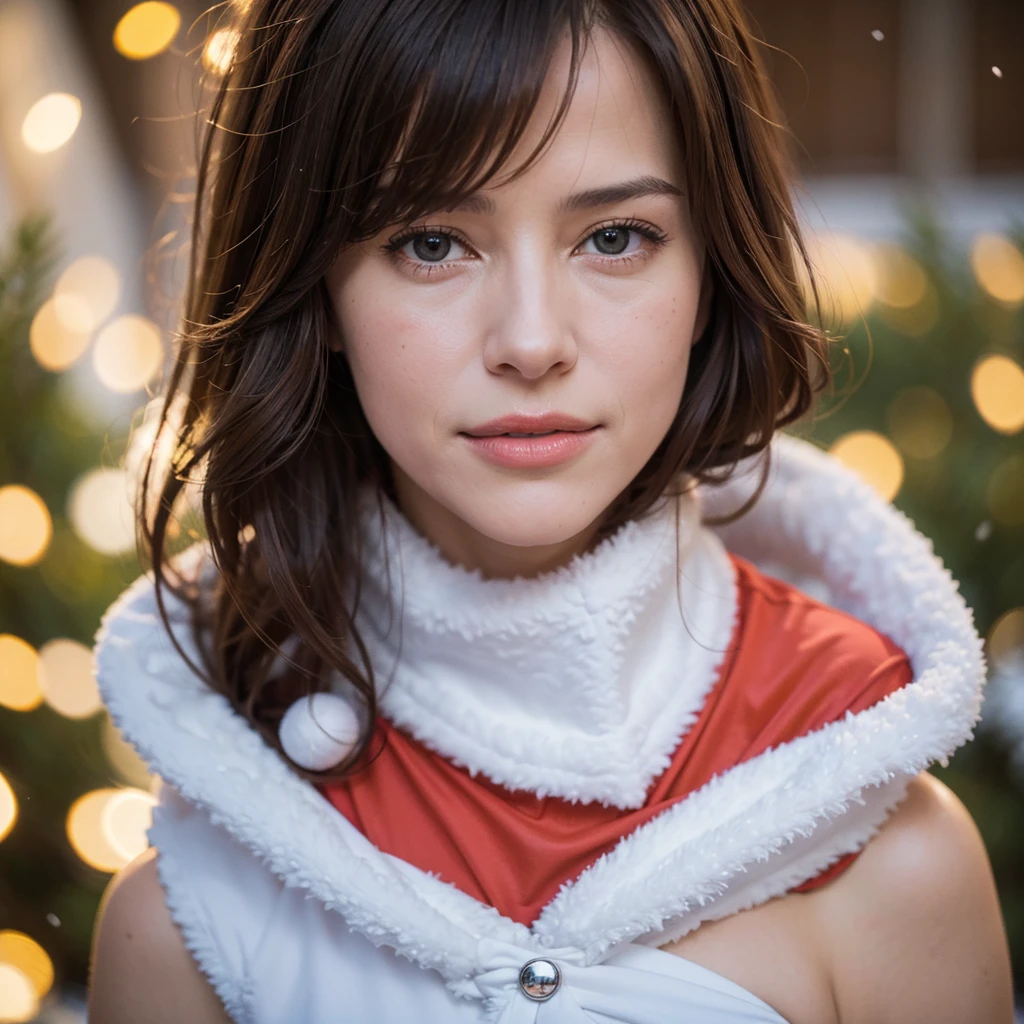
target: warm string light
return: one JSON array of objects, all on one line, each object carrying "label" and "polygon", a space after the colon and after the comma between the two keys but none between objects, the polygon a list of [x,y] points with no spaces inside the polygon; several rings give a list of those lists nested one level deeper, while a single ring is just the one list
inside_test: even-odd
[{"label": "warm string light", "polygon": [[77,854],[83,861],[99,871],[113,873],[128,864],[148,847],[147,831],[152,822],[152,809],[156,802],[155,794],[134,788],[103,788],[86,794],[74,802],[67,815],[66,830],[69,841]]},{"label": "warm string light", "polygon": [[54,710],[66,717],[76,719],[89,717],[101,709],[101,700],[93,674],[92,653],[90,648],[76,641],[68,639],[54,639],[43,645],[39,651],[39,683],[46,703]]},{"label": "warm string light", "polygon": [[134,550],[135,544],[134,512],[130,495],[128,474],[123,470],[110,468],[96,468],[82,475],[71,488],[68,505],[68,518],[74,531],[80,539],[101,554],[114,555]]},{"label": "warm string light", "polygon": [[52,519],[44,501],[32,489],[16,484],[0,487],[0,559],[18,566],[32,566],[44,556],[52,538]]},{"label": "warm string light", "polygon": [[971,394],[979,415],[995,431],[1009,435],[1015,434],[1024,429],[1024,369],[1008,356],[993,354],[983,358],[975,365],[971,378]]},{"label": "warm string light", "polygon": [[5,777],[0,772],[0,841],[3,841],[13,828],[17,820],[18,814],[18,806],[14,793]]},{"label": "warm string light", "polygon": [[234,28],[221,28],[213,32],[208,38],[203,49],[202,60],[203,64],[210,72],[220,75],[226,74],[230,68],[240,40],[240,32]]},{"label": "warm string light", "polygon": [[116,50],[124,57],[135,60],[147,59],[162,53],[173,43],[181,24],[180,14],[173,4],[150,0],[135,5],[124,14],[115,27],[113,41]]},{"label": "warm string light", "polygon": [[27,112],[22,125],[22,140],[29,150],[38,154],[45,154],[55,151],[67,143],[77,130],[82,114],[81,104],[78,98],[68,93],[51,93],[38,100]]},{"label": "warm string light", "polygon": [[138,315],[130,314],[116,318],[99,333],[93,351],[93,366],[100,381],[111,390],[120,393],[131,393],[142,389],[160,369],[163,361],[163,349],[160,329],[151,320]]},{"label": "warm string light", "polygon": [[20,637],[10,634],[0,634],[0,705],[16,711],[31,711],[43,703],[44,695],[40,683],[39,658],[35,648]]},{"label": "warm string light", "polygon": [[1024,254],[1008,239],[996,233],[982,233],[974,239],[970,252],[970,263],[979,286],[995,301],[1010,308],[1016,308],[1024,303]]},{"label": "warm string light", "polygon": [[837,439],[830,449],[831,454],[859,475],[879,493],[884,500],[890,501],[896,496],[903,482],[904,466],[902,458],[892,443],[882,435],[867,429],[849,433]]},{"label": "warm string light", "polygon": [[[5,964],[17,968],[29,979],[38,1000],[44,999],[54,984],[54,967],[51,959],[43,947],[29,936],[21,932],[13,930],[2,930],[0,934],[0,964]],[[2,1008],[0,1008],[0,1020],[4,1020]]]}]

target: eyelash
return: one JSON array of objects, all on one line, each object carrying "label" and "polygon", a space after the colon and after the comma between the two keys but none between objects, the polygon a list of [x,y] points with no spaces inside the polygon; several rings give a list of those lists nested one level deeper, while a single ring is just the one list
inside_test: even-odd
[{"label": "eyelash", "polygon": [[[453,230],[417,224],[391,238],[380,247],[395,261],[408,264],[413,273],[427,278],[450,265],[449,261],[421,262],[402,256],[400,251],[409,241],[424,235],[441,235],[452,239],[467,248],[472,248],[463,235]],[[657,249],[667,242],[668,236],[654,226],[632,218],[625,218],[598,225],[579,244],[588,241],[600,232],[612,228],[621,228],[635,232],[648,240]],[[649,258],[651,252],[642,250],[625,256],[596,254],[600,257],[616,264],[631,264],[644,261]]]}]

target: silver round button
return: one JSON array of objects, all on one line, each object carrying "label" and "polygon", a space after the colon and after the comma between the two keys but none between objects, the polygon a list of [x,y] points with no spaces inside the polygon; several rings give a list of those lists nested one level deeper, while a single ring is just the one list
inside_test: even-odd
[{"label": "silver round button", "polygon": [[523,993],[533,1001],[545,1001],[553,996],[560,984],[560,971],[554,962],[544,959],[538,958],[527,962],[522,968],[519,975],[519,986]]}]

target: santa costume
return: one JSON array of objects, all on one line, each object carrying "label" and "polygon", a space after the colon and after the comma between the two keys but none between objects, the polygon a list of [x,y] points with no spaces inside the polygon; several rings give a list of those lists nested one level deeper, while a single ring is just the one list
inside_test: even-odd
[{"label": "santa costume", "polygon": [[[369,494],[363,499],[364,585],[357,618],[381,695],[373,758],[345,780],[317,785],[304,780],[228,702],[191,673],[162,629],[150,576],[142,576],[108,609],[97,637],[97,679],[112,718],[162,781],[150,835],[168,907],[191,953],[236,1023],[655,1024],[684,1019],[714,1024],[785,1021],[771,1006],[724,976],[659,948],[701,926],[786,893],[823,885],[842,871],[878,830],[914,776],[970,739],[979,716],[985,664],[971,613],[926,538],[850,471],[805,441],[778,435],[768,486],[752,510],[730,525],[711,529],[702,520],[736,509],[754,485],[750,465],[728,483],[661,503],[564,567],[533,579],[496,580],[452,565],[385,499],[383,520]],[[213,580],[209,548],[198,544],[176,560],[180,571]],[[186,607],[166,594],[175,634],[187,652],[194,650]]]}]

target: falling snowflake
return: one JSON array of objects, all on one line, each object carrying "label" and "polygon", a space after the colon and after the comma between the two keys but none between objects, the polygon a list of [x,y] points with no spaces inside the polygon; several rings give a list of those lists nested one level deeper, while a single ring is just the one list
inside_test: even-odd
[{"label": "falling snowflake", "polygon": [[1002,70],[998,66],[993,66],[991,69],[993,74],[998,78],[1002,78],[1003,74]]},{"label": "falling snowflake", "polygon": [[992,530],[992,524],[990,520],[983,520],[977,527],[974,534],[975,539],[980,542],[987,540],[991,536]]},{"label": "falling snowflake", "polygon": [[883,31],[879,29],[876,29],[871,32],[872,37],[877,41],[881,41],[884,40],[885,36]]}]

